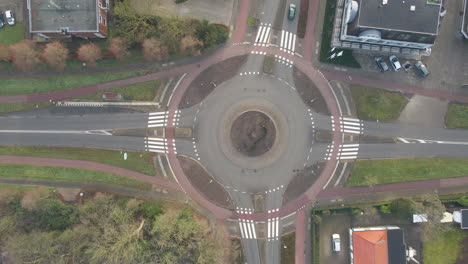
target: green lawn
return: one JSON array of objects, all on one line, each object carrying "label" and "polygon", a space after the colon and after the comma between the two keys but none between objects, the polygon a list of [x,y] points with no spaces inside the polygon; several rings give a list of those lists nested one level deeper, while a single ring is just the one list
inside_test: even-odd
[{"label": "green lawn", "polygon": [[[124,98],[133,98],[130,100],[139,101],[151,101],[155,98],[157,89],[159,89],[160,85],[159,79],[154,81],[146,82],[128,86],[106,90],[105,92],[116,92],[121,93]],[[102,100],[101,96],[103,92],[100,92],[80,97],[80,99],[95,100]]]},{"label": "green lawn", "polygon": [[358,85],[350,85],[353,98],[357,108],[359,119],[389,121],[397,119],[401,112],[408,102],[408,99],[398,93],[391,92],[377,88]]},{"label": "green lawn", "polygon": [[290,233],[281,237],[281,264],[294,264],[295,262],[295,233]]},{"label": "green lawn", "polygon": [[450,128],[468,128],[468,104],[462,104],[450,103],[447,110],[446,117],[446,126]]},{"label": "green lawn", "polygon": [[143,173],[149,175],[155,175],[155,172],[152,161],[152,154],[145,152],[127,152],[128,156],[126,161],[123,160],[123,155],[120,151],[99,149],[65,147],[53,147],[31,146],[0,146],[0,155],[8,155],[25,156],[42,157],[61,158],[65,159],[82,160],[93,161],[112,165]]},{"label": "green lawn", "polygon": [[0,78],[0,96],[7,95],[12,95],[34,93],[42,93],[78,87],[94,84],[106,82],[118,79],[136,76],[144,74],[146,72],[139,70],[137,71],[123,72],[93,75],[76,75],[41,78]]},{"label": "green lawn", "polygon": [[454,264],[459,256],[463,247],[463,241],[468,237],[468,233],[463,231],[458,228],[457,229],[453,228],[452,230],[441,234],[439,237],[432,238],[432,239],[424,243],[423,252],[423,259],[425,264]]},{"label": "green lawn", "polygon": [[464,158],[416,158],[412,159],[397,159],[375,160],[364,160],[355,162],[351,175],[347,183],[348,186],[362,186],[369,185],[368,182],[372,182],[372,185],[389,183],[413,181],[432,179],[468,176],[468,159]]},{"label": "green lawn", "polygon": [[36,108],[36,106],[39,108],[45,107],[53,105],[52,103],[46,102],[42,102],[40,103],[25,103],[5,104],[0,104],[0,114],[5,113],[16,112],[31,109]]},{"label": "green lawn", "polygon": [[[96,61],[96,68],[108,68],[120,66],[136,64],[146,62],[140,50],[129,50],[131,55],[121,60],[118,60],[114,58],[106,58]],[[82,62],[76,59],[71,60],[67,60],[67,64],[65,70],[71,70],[80,69],[84,68]],[[103,47],[103,51],[106,49],[108,44],[104,42]],[[103,43],[102,41],[98,43]]]},{"label": "green lawn", "polygon": [[1,29],[0,30],[0,41],[9,45],[14,44],[24,39],[24,24],[22,23],[16,23],[14,26],[6,25]]},{"label": "green lawn", "polygon": [[[326,5],[323,28],[322,31],[322,38],[320,50],[320,61],[333,64],[341,65],[354,68],[361,68],[359,62],[354,58],[351,50],[336,49],[331,53],[331,44],[333,29],[336,5],[337,0],[327,0]],[[336,53],[343,51],[342,56],[333,58],[329,57],[334,53]]]},{"label": "green lawn", "polygon": [[15,164],[0,164],[0,178],[7,179],[35,180],[42,181],[67,182],[77,182],[101,184],[106,184],[134,188],[144,190],[150,190],[151,186],[150,184],[112,174],[97,171],[76,169],[56,167],[44,166],[21,165]]}]

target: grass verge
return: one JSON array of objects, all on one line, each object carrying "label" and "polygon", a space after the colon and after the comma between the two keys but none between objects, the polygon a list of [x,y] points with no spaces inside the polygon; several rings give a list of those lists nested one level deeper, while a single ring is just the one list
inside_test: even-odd
[{"label": "grass verge", "polygon": [[[339,65],[355,68],[361,68],[360,64],[354,57],[351,50],[337,49],[331,52],[332,47],[331,46],[332,37],[336,6],[337,0],[326,0],[326,6],[323,26],[322,35],[321,45],[320,52],[320,56],[319,60],[322,62]],[[342,55],[343,56],[331,58],[330,56],[333,54],[337,54],[339,52],[343,52]]]},{"label": "grass verge", "polygon": [[446,126],[450,128],[468,128],[468,104],[464,104],[450,103],[447,110],[445,123],[446,121]]},{"label": "grass verge", "polygon": [[9,95],[13,95],[35,93],[42,93],[73,88],[94,84],[106,82],[119,79],[141,75],[146,71],[138,70],[136,71],[122,72],[94,75],[74,75],[53,77],[41,78],[1,78],[0,81],[2,84],[0,88],[0,96]]},{"label": "grass verge", "polygon": [[281,239],[281,262],[279,263],[286,264],[294,264],[295,262],[295,234],[294,232],[282,236]]},{"label": "grass verge", "polygon": [[36,108],[37,105],[37,108],[47,107],[53,105],[52,103],[46,102],[42,102],[38,103],[25,103],[5,104],[0,104],[0,114],[5,113],[15,112],[22,111],[35,108]]},{"label": "grass verge", "polygon": [[352,96],[357,108],[359,119],[376,120],[389,121],[397,119],[401,112],[408,102],[408,99],[397,93],[391,92],[377,88],[358,85],[350,85]]},{"label": "grass verge", "polygon": [[128,154],[127,160],[124,161],[120,151],[99,149],[64,147],[53,147],[31,146],[0,146],[0,155],[6,155],[27,156],[38,157],[61,158],[66,159],[91,161],[108,164],[127,169],[140,172],[149,175],[155,175],[155,170],[152,161],[152,156],[150,153],[142,152],[127,152]]},{"label": "grass verge", "polygon": [[348,180],[347,186],[365,186],[372,181],[372,185],[379,184],[435,179],[468,176],[468,159],[464,158],[416,158],[412,159],[364,160],[355,162],[351,175]]},{"label": "grass verge", "polygon": [[442,233],[437,237],[433,238],[429,241],[425,242],[423,248],[423,259],[425,264],[452,264],[456,263],[457,259],[460,255],[461,251],[463,247],[463,241],[468,238],[468,233],[459,231],[459,230],[454,228],[447,232]]},{"label": "grass verge", "polygon": [[14,26],[6,25],[0,30],[0,41],[9,45],[14,44],[24,39],[24,24],[22,23],[16,23]]},{"label": "grass verge", "polygon": [[141,101],[151,101],[155,98],[157,89],[159,89],[161,81],[157,80],[155,81],[151,81],[123,87],[109,89],[102,92],[99,92],[80,97],[80,99],[93,100],[97,100],[102,101],[101,95],[105,92],[116,92],[121,94],[126,100]]},{"label": "grass verge", "polygon": [[[319,264],[320,262],[320,250],[319,227],[319,223],[315,221],[312,222],[311,235],[312,240],[311,242],[312,250],[311,254],[312,258],[312,264]],[[316,213],[314,209],[312,212],[312,217],[314,220],[314,216]]]},{"label": "grass verge", "polygon": [[88,170],[66,168],[45,166],[20,165],[16,164],[0,164],[0,178],[7,179],[35,180],[40,181],[67,182],[76,182],[100,184],[107,184],[115,186],[120,186],[134,188],[144,190],[150,190],[151,186],[150,184],[104,172]]}]

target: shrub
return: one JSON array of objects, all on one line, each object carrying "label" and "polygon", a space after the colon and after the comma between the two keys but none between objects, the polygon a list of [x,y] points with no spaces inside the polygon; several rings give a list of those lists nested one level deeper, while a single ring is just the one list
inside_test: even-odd
[{"label": "shrub", "polygon": [[381,212],[387,214],[392,213],[390,206],[391,205],[381,205],[379,208]]},{"label": "shrub", "polygon": [[15,67],[22,71],[28,71],[32,70],[36,66],[39,61],[38,55],[35,49],[35,42],[31,40],[24,40],[11,46],[10,47],[10,51],[13,63]]},{"label": "shrub", "polygon": [[263,72],[267,74],[271,74],[273,73],[274,63],[274,58],[271,56],[265,56],[263,66]]},{"label": "shrub", "polygon": [[458,203],[463,206],[468,206],[468,195],[466,195],[461,197],[457,200],[457,204]]},{"label": "shrub", "polygon": [[248,26],[258,26],[259,22],[260,21],[256,18],[252,17],[248,17],[248,18],[247,22]]},{"label": "shrub", "polygon": [[175,0],[175,3],[178,4],[186,2],[188,0]]},{"label": "shrub", "polygon": [[360,214],[361,213],[361,209],[357,208],[353,208],[352,210],[352,214],[357,215],[355,214]]},{"label": "shrub", "polygon": [[327,216],[328,216],[332,213],[331,212],[330,210],[324,210],[323,212],[322,210],[322,215]]},{"label": "shrub", "polygon": [[168,58],[168,50],[166,46],[162,45],[162,43],[158,40],[154,38],[149,38],[151,39],[146,39],[144,40],[142,45],[143,49],[143,54],[145,58],[146,59],[150,61],[155,60],[159,61],[162,60],[167,60]]},{"label": "shrub", "polygon": [[153,219],[163,213],[163,209],[162,209],[161,205],[157,204],[153,202],[145,202],[140,204],[140,209],[145,217]]},{"label": "shrub", "polygon": [[69,54],[69,51],[61,42],[55,41],[54,42],[48,43],[45,48],[42,54],[42,57],[44,61],[57,71],[61,71],[65,68],[67,59]]},{"label": "shrub", "polygon": [[82,61],[87,63],[87,65],[91,67],[95,67],[96,65],[96,61],[102,58],[102,55],[101,50],[97,45],[93,43],[91,43],[87,44],[81,45],[77,52],[78,56],[78,59]]},{"label": "shrub", "polygon": [[130,54],[128,50],[128,46],[126,42],[121,38],[120,37],[116,37],[112,39],[111,40],[109,46],[109,50],[116,59],[121,60],[124,58],[129,56]]}]

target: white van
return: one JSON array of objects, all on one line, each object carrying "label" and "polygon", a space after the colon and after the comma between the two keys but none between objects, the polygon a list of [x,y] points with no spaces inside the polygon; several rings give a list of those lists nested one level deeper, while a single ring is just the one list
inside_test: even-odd
[{"label": "white van", "polygon": [[12,11],[11,10],[7,10],[6,12],[5,10],[5,17],[7,21],[8,24],[10,25],[14,25],[15,23],[15,19]]}]

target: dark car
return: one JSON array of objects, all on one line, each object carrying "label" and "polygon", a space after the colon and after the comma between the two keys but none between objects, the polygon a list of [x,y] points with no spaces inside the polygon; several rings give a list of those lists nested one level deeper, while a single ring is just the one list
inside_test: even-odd
[{"label": "dark car", "polygon": [[420,61],[418,61],[414,64],[415,66],[415,68],[420,75],[424,78],[428,76],[430,73],[426,66]]},{"label": "dark car", "polygon": [[384,60],[383,57],[379,56],[375,57],[374,59],[381,72],[385,72],[389,70],[389,68],[387,64]]},{"label": "dark car", "polygon": [[1,29],[4,25],[4,19],[3,12],[0,11],[0,27]]},{"label": "dark car", "polygon": [[291,4],[289,5],[288,14],[288,18],[290,21],[294,20],[296,11],[296,6],[295,4]]}]

